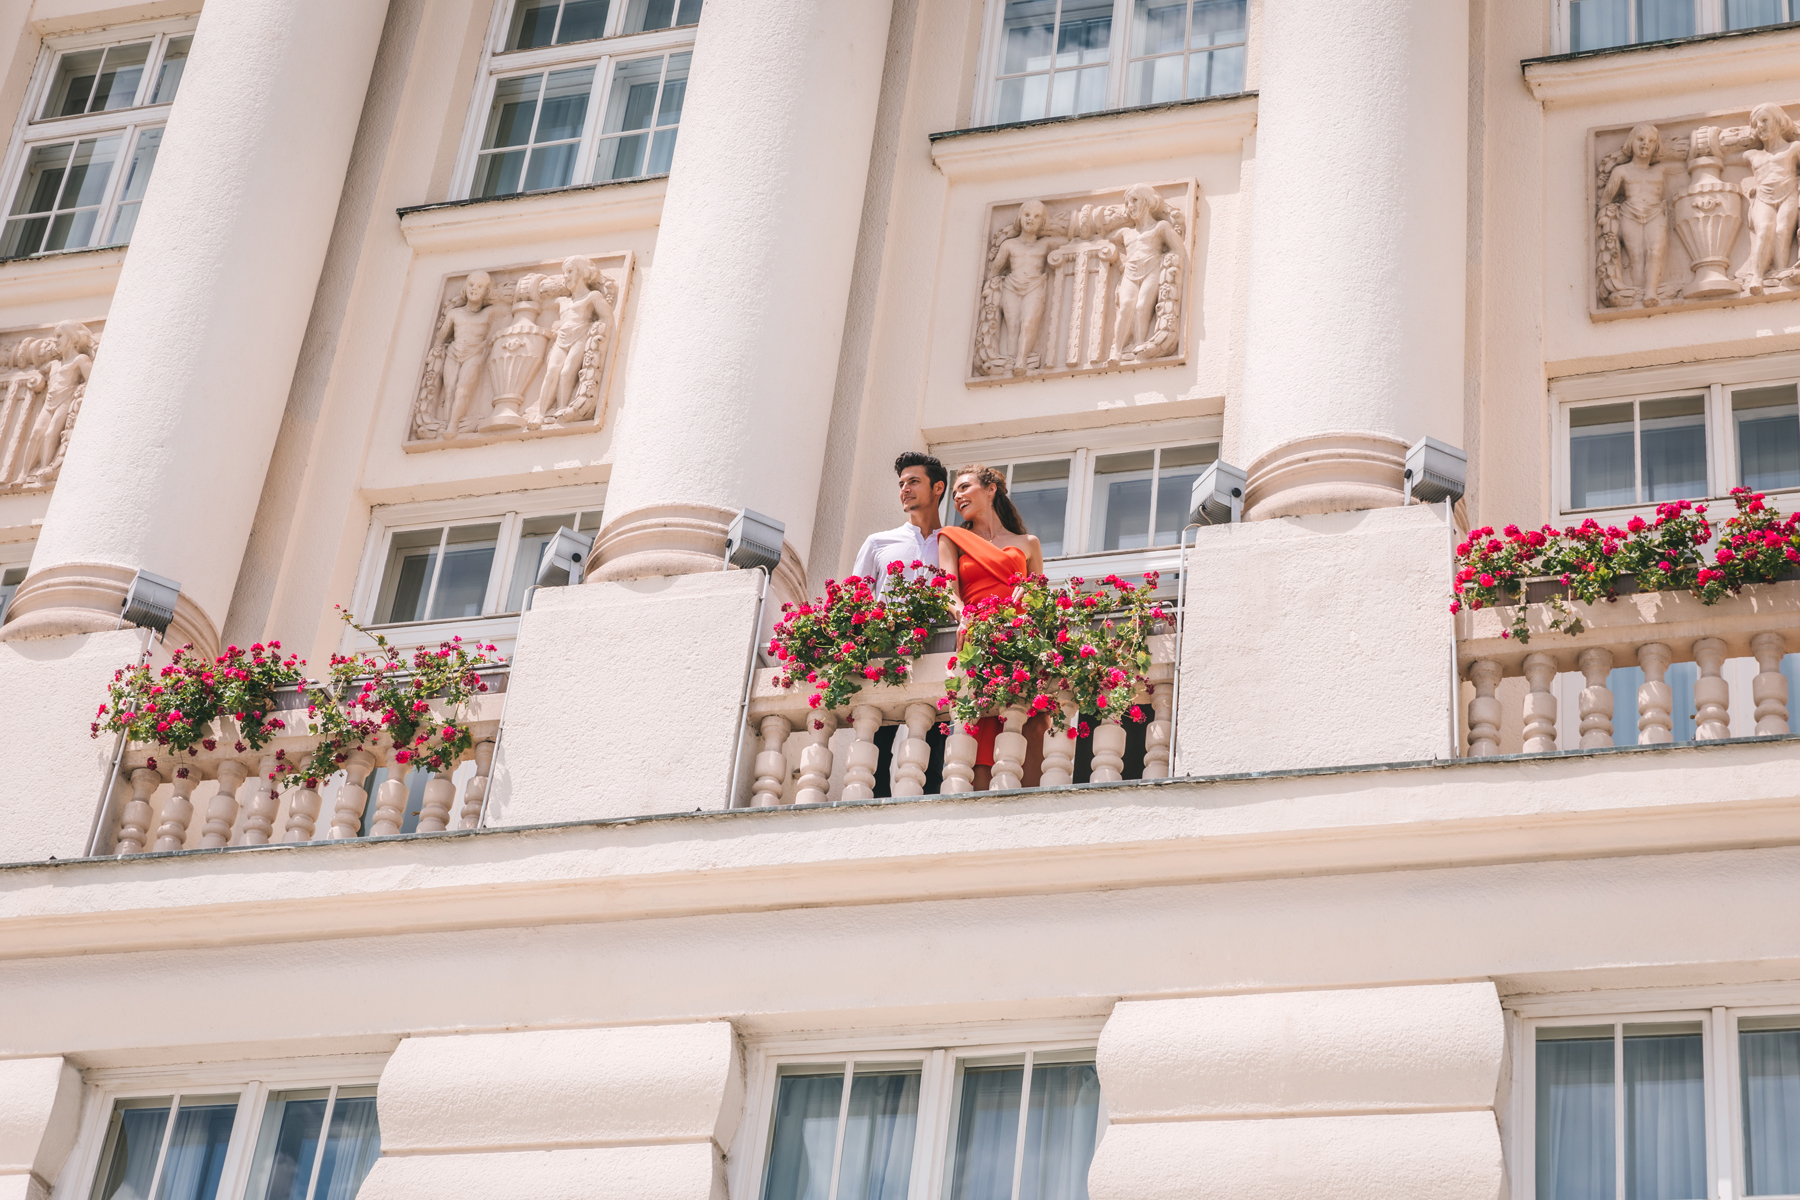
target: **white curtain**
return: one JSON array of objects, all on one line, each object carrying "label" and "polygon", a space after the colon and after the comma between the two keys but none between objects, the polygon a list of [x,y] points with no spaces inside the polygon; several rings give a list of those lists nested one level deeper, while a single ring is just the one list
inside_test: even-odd
[{"label": "white curtain", "polygon": [[157,1200],[215,1200],[236,1111],[236,1103],[180,1107],[164,1161],[162,1177],[157,1189]]},{"label": "white curtain", "polygon": [[1614,46],[1624,44],[1629,36],[1627,0],[1574,0],[1571,9],[1571,50],[1576,51]]},{"label": "white curtain", "polygon": [[1703,1200],[1707,1196],[1703,1048],[1702,1035],[1625,1037],[1625,1045],[1626,1200]]},{"label": "white curtain", "polygon": [[118,1130],[105,1182],[99,1200],[146,1200],[150,1189],[170,1110],[166,1099],[160,1107],[123,1109],[115,1113]]},{"label": "white curtain", "polygon": [[1034,1065],[1019,1200],[1088,1200],[1087,1173],[1094,1153],[1098,1128],[1100,1085],[1093,1063]]},{"label": "white curtain", "polygon": [[1613,1041],[1608,1037],[1561,1040],[1540,1040],[1536,1047],[1536,1200],[1615,1200]]},{"label": "white curtain", "polygon": [[312,1099],[283,1099],[279,1094],[270,1101],[271,1106],[280,1105],[279,1122],[272,1147],[258,1152],[268,1155],[268,1181],[261,1200],[305,1200],[317,1151],[317,1140],[323,1123],[327,1099],[322,1095]]},{"label": "white curtain", "polygon": [[905,1200],[909,1186],[911,1161],[916,1137],[920,1076],[916,1071],[903,1073],[857,1074],[853,1080],[842,1151],[836,1200]]},{"label": "white curtain", "polygon": [[376,1100],[373,1096],[347,1098],[339,1095],[334,1107],[328,1136],[320,1162],[318,1179],[313,1191],[314,1200],[352,1200],[380,1152],[380,1139],[377,1121]]},{"label": "white curtain", "polygon": [[952,1183],[951,1200],[1011,1200],[1024,1067],[966,1068],[963,1077]]},{"label": "white curtain", "polygon": [[1742,1031],[1739,1036],[1747,1195],[1790,1195],[1800,1191],[1800,1030]]},{"label": "white curtain", "polygon": [[763,1200],[828,1200],[843,1082],[841,1067],[838,1074],[782,1077],[777,1098],[773,1141],[767,1171]]}]

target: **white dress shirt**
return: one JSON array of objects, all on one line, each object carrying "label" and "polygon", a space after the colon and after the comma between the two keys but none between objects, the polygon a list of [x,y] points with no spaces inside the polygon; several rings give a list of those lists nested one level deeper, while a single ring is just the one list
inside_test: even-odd
[{"label": "white dress shirt", "polygon": [[922,536],[918,526],[909,521],[897,528],[872,534],[864,542],[856,558],[852,574],[859,576],[875,576],[877,595],[885,590],[889,578],[888,565],[897,561],[903,564],[905,576],[916,579],[929,578],[930,570],[915,570],[910,566],[915,560],[923,562],[927,569],[938,566],[938,533],[935,529],[929,537]]}]

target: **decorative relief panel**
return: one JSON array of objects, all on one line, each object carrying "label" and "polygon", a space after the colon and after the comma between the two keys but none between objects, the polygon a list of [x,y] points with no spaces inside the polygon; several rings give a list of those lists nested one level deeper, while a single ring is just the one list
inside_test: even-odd
[{"label": "decorative relief panel", "polygon": [[974,385],[1184,362],[1188,298],[1197,184],[1192,180],[994,204],[988,209],[986,254],[968,383]]},{"label": "decorative relief panel", "polygon": [[62,323],[0,333],[0,494],[46,490],[54,483],[61,469],[80,410],[104,321]]},{"label": "decorative relief panel", "polygon": [[446,277],[441,302],[415,395],[406,450],[413,451],[486,444],[505,439],[595,431],[604,423],[612,368],[618,352],[619,324],[633,268],[631,252],[575,257],[563,261],[477,271]]},{"label": "decorative relief panel", "polygon": [[1596,274],[1591,313],[1596,321],[1665,311],[1800,297],[1800,281],[1795,234],[1800,132],[1792,115],[1800,106],[1766,103],[1749,110],[1592,131],[1589,142],[1596,186],[1594,240]]}]

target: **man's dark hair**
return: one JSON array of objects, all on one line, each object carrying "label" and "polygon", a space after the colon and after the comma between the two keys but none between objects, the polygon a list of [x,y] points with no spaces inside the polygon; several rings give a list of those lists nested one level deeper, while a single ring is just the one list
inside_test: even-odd
[{"label": "man's dark hair", "polygon": [[901,454],[895,459],[894,468],[897,476],[910,467],[922,467],[926,472],[931,485],[947,484],[948,478],[947,470],[936,457],[916,451],[909,451]]}]

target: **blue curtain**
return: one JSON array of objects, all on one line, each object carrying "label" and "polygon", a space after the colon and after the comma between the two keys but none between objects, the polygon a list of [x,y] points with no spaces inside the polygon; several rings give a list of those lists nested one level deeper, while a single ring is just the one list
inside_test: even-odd
[{"label": "blue curtain", "polygon": [[1092,1063],[1034,1065],[1028,1111],[1020,1200],[1088,1200],[1087,1175],[1097,1140],[1100,1089],[1096,1068]]},{"label": "blue curtain", "polygon": [[839,1067],[839,1074],[792,1076],[781,1078],[777,1097],[773,1141],[765,1181],[764,1200],[829,1200],[831,1173],[844,1078]]},{"label": "blue curtain", "polygon": [[1024,1066],[968,1069],[963,1075],[950,1200],[1011,1200]]},{"label": "blue curtain", "polygon": [[1536,1048],[1536,1200],[1615,1200],[1614,1105],[1614,1045],[1609,1037],[1538,1041]]},{"label": "blue curtain", "polygon": [[1750,1196],[1800,1193],[1800,1030],[1740,1031],[1741,1096],[1746,1173],[1745,1192]]},{"label": "blue curtain", "polygon": [[1707,1196],[1703,1048],[1703,1037],[1698,1033],[1670,1036],[1625,1036],[1625,1046],[1626,1200],[1703,1200]]},{"label": "blue curtain", "polygon": [[920,1075],[916,1072],[857,1074],[853,1080],[844,1136],[836,1200],[905,1200],[909,1186],[912,1156],[916,1138]]}]

